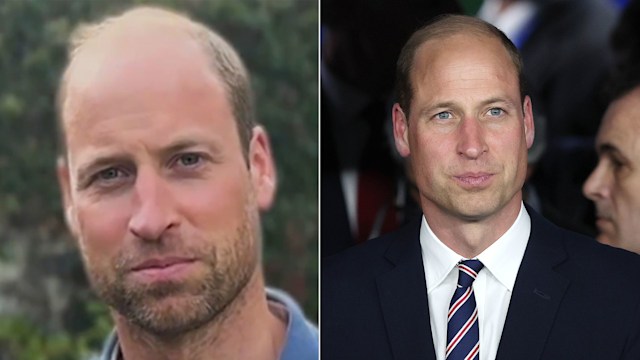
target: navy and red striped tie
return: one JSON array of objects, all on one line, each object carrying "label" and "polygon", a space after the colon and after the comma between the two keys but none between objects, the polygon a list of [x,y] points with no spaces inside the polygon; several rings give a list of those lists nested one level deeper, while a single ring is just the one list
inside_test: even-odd
[{"label": "navy and red striped tie", "polygon": [[478,314],[476,302],[472,285],[483,265],[479,260],[465,260],[458,263],[459,273],[457,287],[451,301],[448,314],[446,360],[479,360],[479,333]]}]

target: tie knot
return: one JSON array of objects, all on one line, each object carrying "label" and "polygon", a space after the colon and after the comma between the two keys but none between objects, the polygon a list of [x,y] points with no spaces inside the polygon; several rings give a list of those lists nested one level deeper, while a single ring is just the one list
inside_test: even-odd
[{"label": "tie knot", "polygon": [[465,260],[458,263],[459,274],[458,283],[458,287],[468,288],[473,282],[476,278],[479,272],[483,268],[483,264],[477,259],[471,260]]}]

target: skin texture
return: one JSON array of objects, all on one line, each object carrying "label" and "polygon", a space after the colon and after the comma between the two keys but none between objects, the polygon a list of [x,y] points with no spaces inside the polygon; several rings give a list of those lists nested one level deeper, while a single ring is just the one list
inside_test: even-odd
[{"label": "skin texture", "polygon": [[269,208],[273,200],[276,178],[266,131],[259,127],[254,128],[248,155],[244,156],[228,95],[217,74],[213,72],[203,51],[181,28],[169,22],[155,22],[153,17],[132,18],[103,33],[83,46],[70,65],[68,81],[68,95],[63,107],[63,118],[68,152],[66,159],[61,159],[58,171],[68,223],[78,242],[89,278],[98,295],[111,307],[125,359],[277,358],[284,340],[284,324],[268,310],[260,261],[260,237],[259,210]]},{"label": "skin texture", "polygon": [[527,150],[533,142],[534,132],[531,100],[527,97],[521,102],[517,72],[508,54],[497,39],[479,35],[457,34],[446,37],[433,39],[421,45],[416,54],[411,78],[414,92],[408,119],[398,103],[393,108],[394,134],[398,151],[404,157],[408,157],[413,169],[423,211],[436,235],[448,246],[462,256],[470,258],[479,254],[501,236],[514,222],[518,214],[522,197],[521,190],[527,170]]},{"label": "skin texture", "polygon": [[595,203],[597,210],[597,225],[599,232],[597,240],[603,243],[640,253],[640,241],[638,237],[640,230],[640,142],[637,137],[640,130],[640,88],[635,88],[631,92],[611,103],[604,117],[596,139],[596,148],[599,155],[599,162],[583,186],[583,194]]}]

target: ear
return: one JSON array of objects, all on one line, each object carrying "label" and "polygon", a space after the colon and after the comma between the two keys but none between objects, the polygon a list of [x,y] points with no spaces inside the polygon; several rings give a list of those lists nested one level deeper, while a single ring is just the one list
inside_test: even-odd
[{"label": "ear", "polygon": [[402,157],[406,157],[410,155],[410,150],[408,138],[409,124],[404,112],[398,103],[395,103],[392,109],[393,130],[396,147],[397,151]]},{"label": "ear", "polygon": [[57,161],[57,174],[62,200],[62,204],[64,208],[64,215],[66,224],[74,238],[77,238],[78,233],[79,233],[77,217],[71,194],[71,184],[69,170],[67,160],[62,156],[58,156]]},{"label": "ear", "polygon": [[271,152],[268,136],[265,130],[260,126],[254,126],[252,137],[250,144],[248,161],[250,165],[250,170],[257,203],[260,210],[268,210],[272,205],[275,196],[277,179],[276,171]]},{"label": "ear", "polygon": [[524,120],[524,127],[527,149],[531,148],[534,140],[535,134],[534,122],[532,108],[532,102],[529,96],[526,96],[524,100],[523,106]]}]

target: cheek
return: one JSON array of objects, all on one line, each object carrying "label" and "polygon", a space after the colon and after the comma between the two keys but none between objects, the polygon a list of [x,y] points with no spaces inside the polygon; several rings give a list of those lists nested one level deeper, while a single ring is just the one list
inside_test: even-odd
[{"label": "cheek", "polygon": [[509,156],[521,156],[521,154],[527,152],[527,145],[525,136],[523,134],[524,130],[522,126],[518,126],[517,124],[509,123],[499,127],[489,129],[486,136],[486,140],[491,148],[493,148],[494,152],[502,153]]},{"label": "cheek", "polygon": [[427,178],[439,173],[438,166],[444,167],[450,162],[447,157],[446,145],[441,141],[434,139],[421,138],[419,139],[414,139],[410,156],[413,170],[417,180]]},{"label": "cheek", "polygon": [[519,172],[526,172],[527,164],[527,156],[528,152],[526,140],[522,135],[522,127],[514,127],[507,132],[502,129],[488,137],[488,146],[493,158],[497,159],[501,159],[504,164],[518,169]]},{"label": "cheek", "polygon": [[78,204],[78,223],[80,230],[80,241],[82,250],[85,256],[95,262],[101,262],[103,258],[106,261],[117,253],[125,240],[127,232],[130,210],[127,203],[121,199],[115,199],[107,201],[102,200],[98,203],[90,204]]},{"label": "cheek", "polygon": [[610,196],[612,208],[618,230],[621,234],[622,240],[631,238],[635,239],[637,234],[640,230],[640,203],[640,192],[636,189],[640,189],[640,176],[631,173],[628,177],[622,178],[614,176],[610,190]]},{"label": "cheek", "polygon": [[455,143],[453,138],[450,133],[441,133],[435,130],[426,128],[426,126],[423,128],[413,127],[409,135],[409,143],[411,151],[411,155],[420,160],[425,165],[427,165],[429,159],[443,159],[450,154],[455,154]]},{"label": "cheek", "polygon": [[615,179],[615,184],[611,190],[611,196],[618,218],[626,217],[625,221],[631,223],[638,223],[638,227],[640,227],[640,221],[638,221],[640,213],[640,190],[640,176],[634,174],[624,179]]},{"label": "cheek", "polygon": [[637,190],[640,189],[640,175],[634,172],[625,174],[613,171],[613,179],[611,189],[613,199],[620,207],[624,207],[626,211],[636,209],[640,209],[640,192]]},{"label": "cheek", "polygon": [[175,199],[179,199],[181,213],[189,223],[198,229],[214,233],[236,228],[239,222],[243,218],[247,196],[250,196],[250,187],[247,174],[238,174],[237,170],[234,176],[232,171],[226,171],[224,175],[190,184],[177,186],[174,190]]}]

